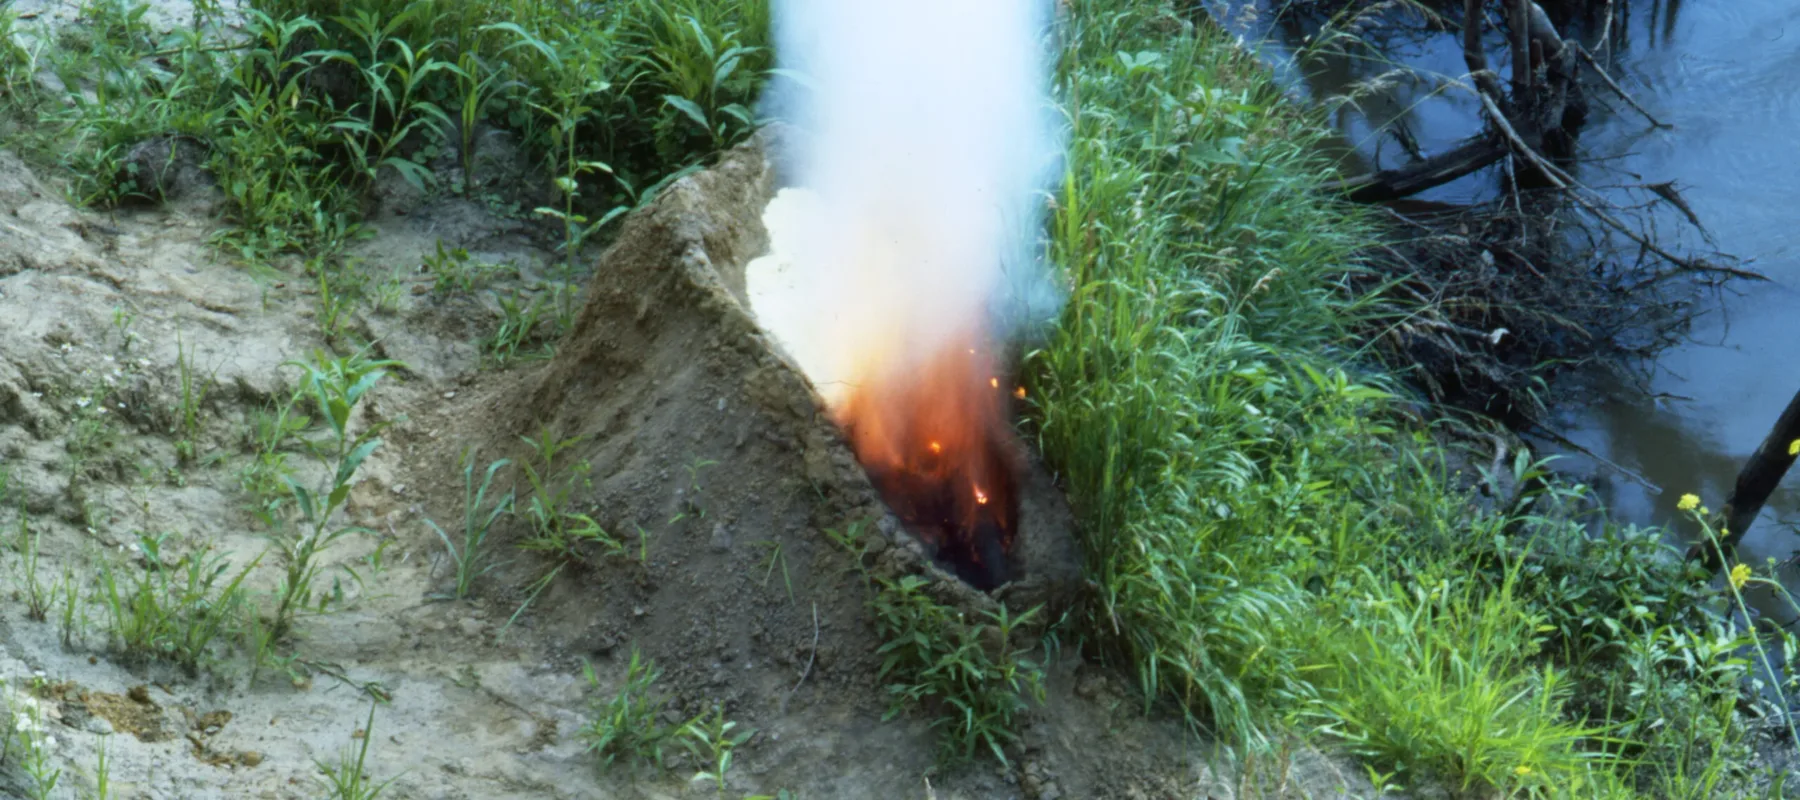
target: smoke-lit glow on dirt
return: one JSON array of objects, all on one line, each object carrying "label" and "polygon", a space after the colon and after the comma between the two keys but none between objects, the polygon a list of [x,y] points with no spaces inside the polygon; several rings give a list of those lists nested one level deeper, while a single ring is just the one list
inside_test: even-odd
[{"label": "smoke-lit glow on dirt", "polygon": [[1044,202],[1038,193],[1057,150],[1044,93],[1043,5],[1029,0],[925,0],[907,3],[783,0],[774,4],[780,60],[787,76],[773,85],[764,109],[796,126],[780,154],[794,187],[782,190],[764,213],[772,252],[747,267],[750,298],[757,317],[814,383],[886,501],[910,528],[979,585],[1004,579],[1005,564],[994,563],[1016,533],[1018,501],[1009,411],[1017,391],[1005,378],[999,346],[1042,305],[1045,284],[1032,252]]}]

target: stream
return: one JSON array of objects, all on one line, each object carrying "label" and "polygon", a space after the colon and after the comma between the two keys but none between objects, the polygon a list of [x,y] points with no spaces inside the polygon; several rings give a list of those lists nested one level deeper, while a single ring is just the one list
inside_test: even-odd
[{"label": "stream", "polygon": [[[1602,187],[1673,181],[1714,240],[1711,245],[1667,203],[1650,216],[1658,243],[1677,252],[1724,251],[1772,279],[1771,283],[1738,282],[1704,297],[1688,338],[1642,368],[1643,382],[1600,386],[1589,403],[1564,403],[1549,422],[1560,434],[1617,467],[1571,451],[1558,466],[1589,481],[1618,521],[1641,525],[1678,523],[1676,504],[1683,493],[1695,493],[1715,509],[1724,503],[1738,472],[1800,386],[1800,220],[1800,160],[1795,150],[1800,121],[1800,4],[1789,0],[1621,0],[1609,53],[1596,45],[1597,31],[1565,30],[1563,35],[1586,42],[1639,103],[1671,128],[1657,129],[1590,78],[1587,82],[1592,114],[1581,136],[1578,180],[1605,193]],[[1434,79],[1392,75],[1395,65],[1341,57],[1315,57],[1297,65],[1292,55],[1312,31],[1276,18],[1280,3],[1236,3],[1213,11],[1230,28],[1255,43],[1295,91],[1316,99],[1342,94],[1356,81],[1373,82],[1383,87],[1333,112],[1349,173],[1405,163],[1397,137],[1380,131],[1400,119],[1426,154],[1440,151],[1481,130],[1475,97],[1445,86],[1466,73],[1457,33],[1377,31],[1390,58]],[[1800,475],[1790,475],[1773,496],[1738,551],[1746,561],[1791,561],[1800,549]],[[1419,198],[1454,202],[1490,198],[1498,191],[1498,167],[1420,194]],[[1490,35],[1489,62],[1505,76],[1511,68],[1503,40]],[[1800,590],[1800,566],[1785,563],[1780,570],[1789,590]],[[1786,623],[1795,613],[1764,598],[1756,604]]]}]

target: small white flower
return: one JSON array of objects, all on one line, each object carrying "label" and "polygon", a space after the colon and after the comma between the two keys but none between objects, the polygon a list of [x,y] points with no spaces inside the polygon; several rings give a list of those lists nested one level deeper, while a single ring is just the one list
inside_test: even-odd
[{"label": "small white flower", "polygon": [[60,350],[63,352],[67,352],[72,349],[70,343],[65,342],[60,345]]},{"label": "small white flower", "polygon": [[138,366],[143,367],[147,367],[150,365],[150,361],[146,358],[139,358],[137,361]]},{"label": "small white flower", "polygon": [[80,408],[84,408],[84,409],[90,405],[91,401],[89,398],[81,398],[76,401],[76,405]]},{"label": "small white flower", "polygon": [[99,415],[104,415],[109,412],[103,405],[96,410]]}]

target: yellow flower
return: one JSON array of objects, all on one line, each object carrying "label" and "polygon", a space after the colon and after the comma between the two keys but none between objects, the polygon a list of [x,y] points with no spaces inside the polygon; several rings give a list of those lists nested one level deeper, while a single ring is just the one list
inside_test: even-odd
[{"label": "yellow flower", "polygon": [[1530,775],[1532,773],[1532,769],[1528,766],[1524,765],[1517,765],[1514,770],[1515,775],[1522,777]]},{"label": "yellow flower", "polygon": [[1800,439],[1795,439],[1790,445],[1788,449],[1788,454],[1791,456],[1800,456]]},{"label": "yellow flower", "polygon": [[1741,589],[1747,582],[1751,575],[1751,569],[1747,564],[1739,563],[1732,568],[1729,579],[1734,589]]},{"label": "yellow flower", "polygon": [[1682,511],[1691,511],[1699,507],[1700,500],[1696,494],[1684,494],[1679,500],[1677,508]]}]

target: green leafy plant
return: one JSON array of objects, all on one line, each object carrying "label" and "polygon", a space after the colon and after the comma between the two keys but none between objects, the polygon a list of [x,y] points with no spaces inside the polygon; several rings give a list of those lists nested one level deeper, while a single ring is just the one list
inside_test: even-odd
[{"label": "green leafy plant", "polygon": [[0,764],[5,764],[14,753],[18,754],[17,764],[24,780],[19,782],[29,800],[48,800],[53,796],[62,775],[62,770],[52,752],[51,737],[46,730],[40,706],[28,698],[15,706],[13,690],[7,687],[4,679],[0,679],[0,696],[5,698],[5,718],[0,720]]},{"label": "green leafy plant", "polygon": [[211,660],[211,645],[222,635],[235,635],[242,629],[248,601],[242,583],[261,560],[260,556],[234,572],[228,558],[221,554],[187,557],[172,565],[164,562],[159,538],[140,533],[137,546],[145,561],[142,574],[122,580],[117,567],[103,562],[100,572],[100,597],[110,615],[110,632],[122,652],[133,659],[164,659],[194,672]]},{"label": "green leafy plant", "polygon": [[460,600],[468,596],[476,580],[495,567],[486,560],[485,544],[489,531],[498,518],[512,511],[514,494],[510,491],[489,506],[485,500],[497,472],[511,463],[509,459],[500,459],[489,464],[478,488],[475,482],[473,451],[465,451],[462,458],[465,484],[462,546],[458,548],[447,533],[432,520],[425,520],[443,542],[455,570],[454,599]]},{"label": "green leafy plant", "polygon": [[[306,444],[327,472],[318,485],[309,489],[289,476],[285,478],[298,514],[295,519],[275,527],[272,536],[285,564],[285,575],[279,587],[271,631],[276,638],[289,631],[295,614],[303,610],[322,612],[333,602],[343,598],[341,583],[335,578],[329,591],[319,592],[316,583],[323,568],[317,559],[332,544],[347,535],[374,533],[358,525],[335,525],[334,516],[346,503],[357,468],[383,443],[378,434],[389,422],[377,423],[357,432],[350,429],[353,412],[391,368],[401,364],[390,360],[370,360],[358,355],[334,358],[316,352],[311,362],[286,362],[302,371],[300,395],[313,400],[318,417],[329,425],[326,437]],[[352,579],[359,576],[348,565],[343,568]]]},{"label": "green leafy plant", "polygon": [[738,723],[726,719],[723,706],[714,706],[711,716],[704,715],[688,722],[680,728],[683,744],[706,765],[689,779],[691,783],[713,782],[718,797],[725,797],[727,775],[733,760],[735,749],[754,737],[755,731],[732,732]]},{"label": "green leafy plant", "polygon": [[560,455],[582,441],[583,437],[561,438],[546,427],[541,429],[536,439],[520,437],[533,450],[534,460],[520,462],[518,466],[530,489],[525,502],[524,515],[532,530],[520,545],[524,549],[547,553],[568,560],[581,560],[583,546],[597,546],[603,555],[616,555],[624,552],[624,544],[606,531],[588,515],[574,511],[568,506],[576,487],[587,485],[587,475],[591,468],[585,461],[559,467],[557,462]]},{"label": "green leafy plant", "polygon": [[197,352],[193,349],[183,347],[181,335],[178,331],[176,368],[180,389],[178,416],[178,430],[180,437],[176,443],[177,458],[184,464],[189,463],[196,457],[201,430],[201,412],[208,394],[216,383],[217,366],[209,373],[201,373],[195,362]]},{"label": "green leafy plant", "polygon": [[880,675],[890,681],[890,718],[909,709],[930,705],[936,713],[931,726],[940,733],[940,757],[951,763],[967,761],[981,750],[1005,764],[1004,746],[1016,740],[1015,721],[1031,700],[1043,701],[1042,671],[1025,657],[1025,649],[1012,643],[1016,629],[1037,613],[1037,608],[1014,618],[1003,607],[981,623],[970,623],[926,593],[927,580],[910,574],[897,580],[876,577],[870,606],[875,615],[877,631],[882,641]]},{"label": "green leafy plant", "polygon": [[352,734],[352,744],[346,746],[335,764],[314,761],[323,776],[319,779],[321,787],[332,800],[376,800],[399,776],[392,777],[385,781],[377,782],[369,775],[368,753],[374,736],[373,726],[378,702],[372,700],[365,725]]},{"label": "green leafy plant", "polygon": [[[666,701],[654,695],[654,685],[660,675],[653,662],[647,659],[634,646],[618,692],[603,700],[596,700],[594,707],[595,718],[578,732],[587,743],[587,751],[596,754],[603,767],[609,767],[621,756],[640,762],[662,766],[668,746],[675,741],[682,728],[661,722],[661,712]],[[591,688],[600,689],[600,682],[591,664],[584,664],[584,674]]]},{"label": "green leafy plant", "polygon": [[547,342],[544,348],[534,351],[528,348],[532,342],[544,340],[539,330],[548,319],[545,315],[547,306],[543,297],[532,295],[527,303],[522,303],[521,293],[516,292],[497,298],[501,312],[501,319],[494,333],[486,339],[484,349],[495,364],[502,367],[522,358],[546,358],[553,354]]},{"label": "green leafy plant", "polygon": [[360,78],[367,95],[330,125],[350,151],[353,173],[372,183],[381,167],[391,168],[421,191],[431,174],[421,165],[399,154],[399,147],[424,126],[437,122],[448,126],[450,119],[441,108],[421,95],[433,73],[454,71],[454,65],[430,56],[441,45],[432,41],[420,47],[393,35],[427,6],[409,3],[385,19],[372,8],[351,8],[350,13],[332,18],[356,44],[356,51],[336,50],[320,52],[322,62],[348,65]]},{"label": "green leafy plant", "polygon": [[23,581],[27,618],[37,621],[45,621],[49,608],[55,603],[54,587],[45,585],[39,578],[41,531],[32,531],[28,516],[21,507],[16,524],[16,535],[14,549],[22,555]]}]

